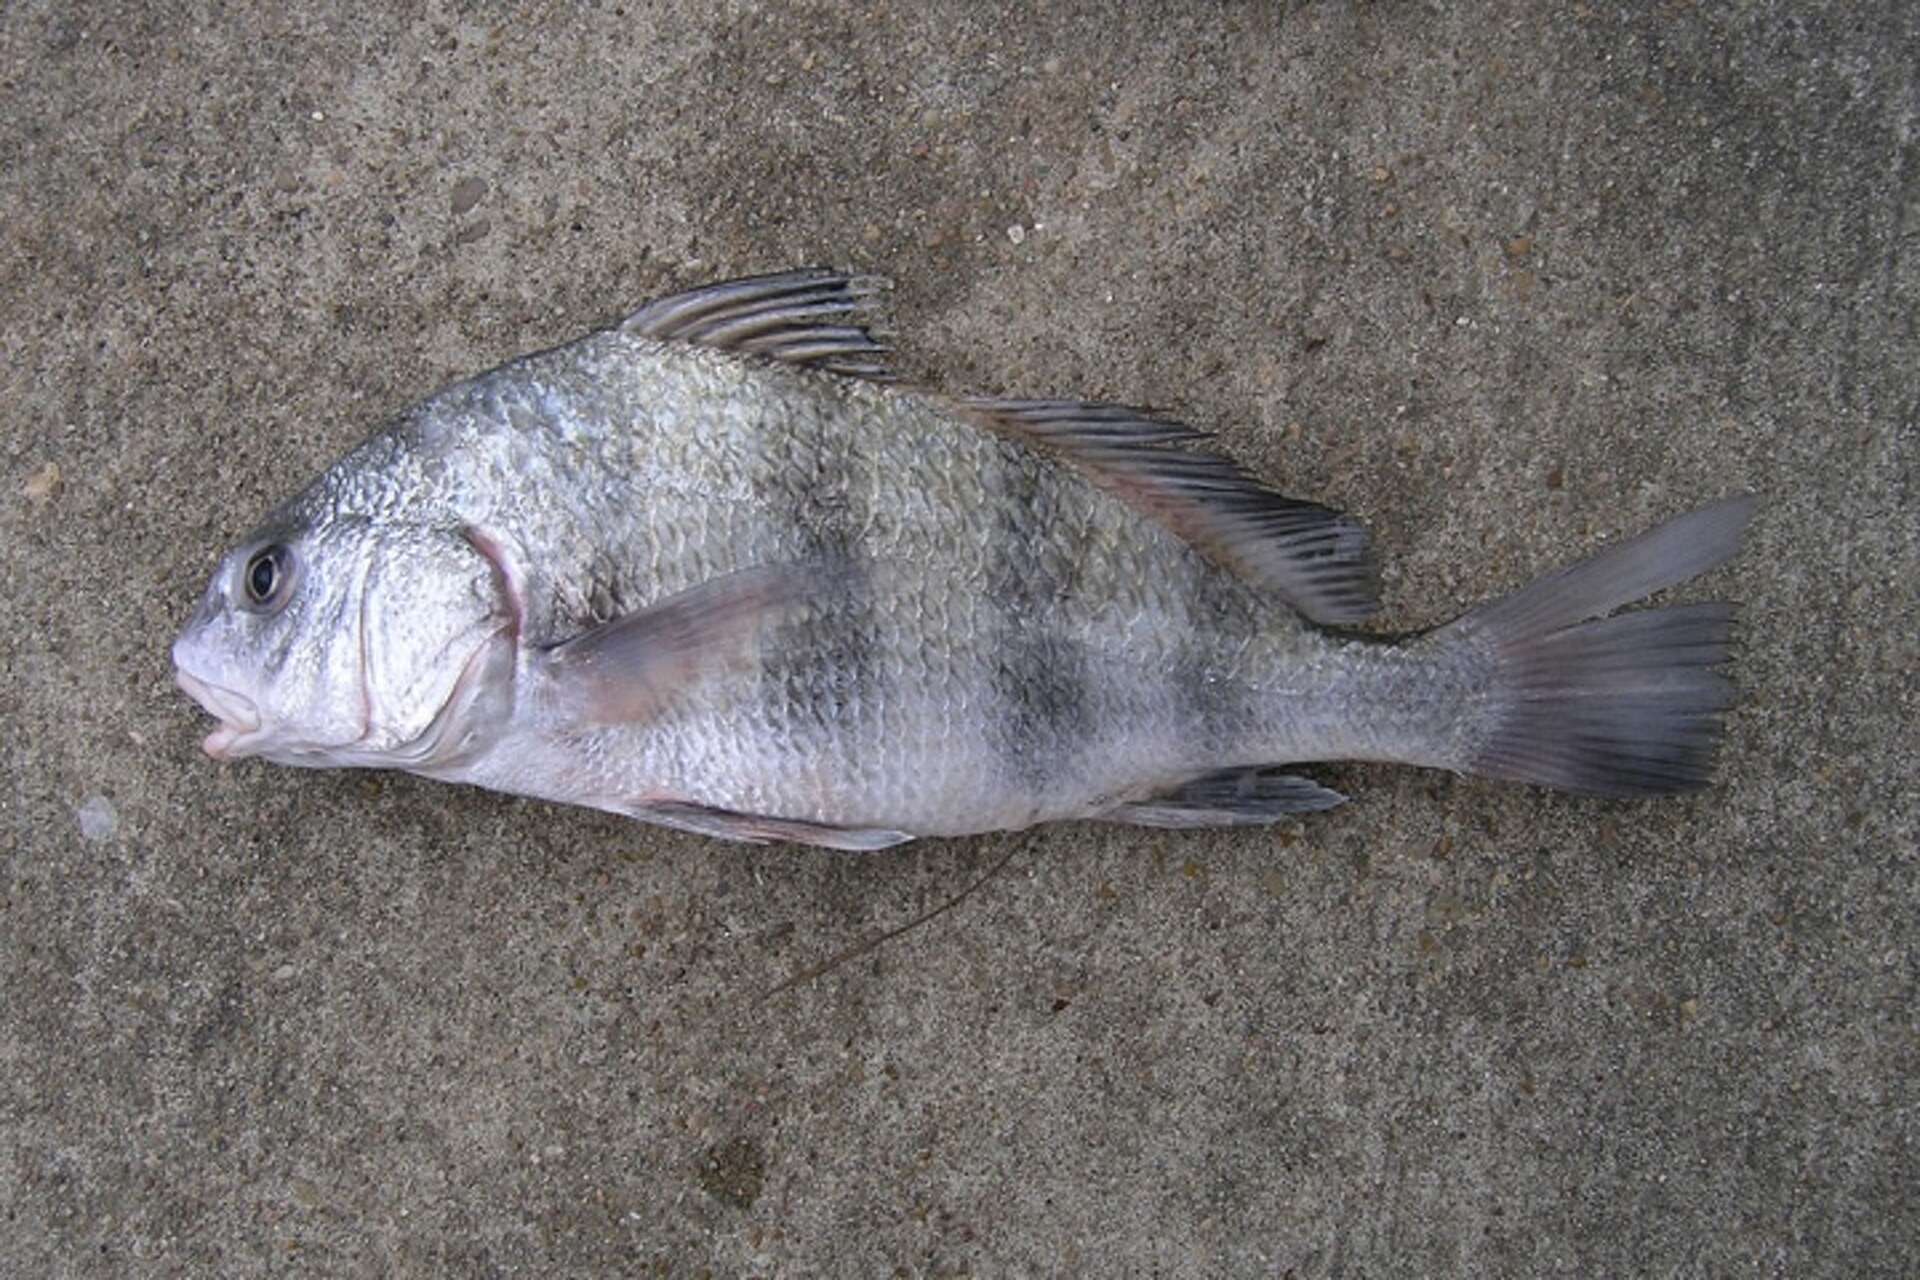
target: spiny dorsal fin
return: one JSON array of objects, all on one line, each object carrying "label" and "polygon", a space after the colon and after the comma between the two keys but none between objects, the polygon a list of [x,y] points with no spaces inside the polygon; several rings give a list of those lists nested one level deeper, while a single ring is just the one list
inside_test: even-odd
[{"label": "spiny dorsal fin", "polygon": [[780,361],[878,381],[893,378],[883,359],[891,350],[868,331],[874,296],[891,286],[883,277],[853,276],[827,269],[811,268],[715,283],[652,301],[625,318],[621,329],[664,341],[687,341],[717,349],[766,356]]},{"label": "spiny dorsal fin", "polygon": [[1259,585],[1270,588],[1306,617],[1323,625],[1359,622],[1377,607],[1366,529],[1341,512],[1275,494],[1222,454],[1162,446],[1205,439],[1205,433],[1145,410],[1113,404],[973,397],[960,401],[993,428],[1053,449],[1108,491],[1167,524],[1178,534]]}]

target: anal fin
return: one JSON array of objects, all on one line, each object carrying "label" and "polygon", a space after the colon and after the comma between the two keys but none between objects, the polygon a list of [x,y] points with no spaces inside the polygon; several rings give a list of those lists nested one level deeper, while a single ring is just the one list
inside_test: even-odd
[{"label": "anal fin", "polygon": [[1298,813],[1322,811],[1344,803],[1347,797],[1302,776],[1281,772],[1278,766],[1258,766],[1223,770],[1198,776],[1161,796],[1121,805],[1098,816],[1102,820],[1151,827],[1178,829],[1271,824]]},{"label": "anal fin", "polygon": [[914,839],[912,833],[880,828],[863,829],[744,813],[685,801],[658,800],[630,806],[625,811],[636,818],[676,829],[739,842],[760,844],[782,842],[860,852],[884,849]]}]

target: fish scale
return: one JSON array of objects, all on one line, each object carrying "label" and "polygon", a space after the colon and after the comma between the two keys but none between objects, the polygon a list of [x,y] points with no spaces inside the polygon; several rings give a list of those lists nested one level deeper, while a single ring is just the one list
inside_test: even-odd
[{"label": "fish scale", "polygon": [[1397,761],[1611,794],[1655,794],[1704,784],[1730,691],[1720,674],[1732,612],[1687,607],[1594,619],[1718,564],[1736,550],[1753,503],[1738,498],[1699,510],[1418,637],[1353,632],[1374,606],[1367,534],[1350,516],[1273,493],[1182,425],[1150,411],[1092,402],[960,398],[892,382],[863,323],[875,281],[806,270],[723,283],[649,303],[623,323],[440,390],[343,458],[226,557],[173,653],[181,685],[221,720],[207,750],[305,765],[384,767],[618,812],[715,836],[864,848],[1081,817],[1173,827],[1259,823],[1336,804],[1342,797],[1279,766],[1340,757]]}]

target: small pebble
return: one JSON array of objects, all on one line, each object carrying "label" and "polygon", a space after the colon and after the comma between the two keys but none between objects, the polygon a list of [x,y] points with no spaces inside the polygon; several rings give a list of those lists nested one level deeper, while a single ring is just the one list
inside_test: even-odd
[{"label": "small pebble", "polygon": [[1025,228],[1018,223],[1007,228],[1007,236],[1013,245],[1019,245],[1024,241],[1026,234]]},{"label": "small pebble", "polygon": [[78,808],[77,814],[80,830],[84,839],[94,842],[109,840],[116,835],[118,827],[117,812],[108,798],[100,793],[88,797]]},{"label": "small pebble", "polygon": [[24,497],[37,504],[45,502],[59,493],[62,486],[62,474],[58,464],[49,461],[38,469],[24,484],[21,491]]},{"label": "small pebble", "polygon": [[485,181],[475,177],[469,177],[456,184],[451,194],[451,212],[454,217],[461,217],[476,207],[485,195],[488,187]]}]

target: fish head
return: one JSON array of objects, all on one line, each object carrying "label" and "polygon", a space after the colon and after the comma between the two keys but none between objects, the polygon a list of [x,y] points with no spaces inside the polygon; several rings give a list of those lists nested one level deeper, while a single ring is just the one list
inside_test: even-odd
[{"label": "fish head", "polygon": [[399,522],[385,517],[329,514],[303,519],[296,512],[274,517],[222,559],[195,613],[171,648],[177,683],[221,723],[202,744],[208,755],[225,760],[256,756],[291,765],[423,768],[447,764],[477,749],[511,711],[519,621],[500,596],[495,569],[461,528]]}]

